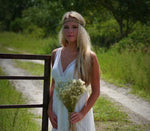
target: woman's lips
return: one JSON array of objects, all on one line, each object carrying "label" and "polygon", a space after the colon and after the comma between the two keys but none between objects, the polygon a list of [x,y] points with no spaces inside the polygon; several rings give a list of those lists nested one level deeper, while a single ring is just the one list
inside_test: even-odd
[{"label": "woman's lips", "polygon": [[73,35],[68,35],[68,37],[73,37]]}]

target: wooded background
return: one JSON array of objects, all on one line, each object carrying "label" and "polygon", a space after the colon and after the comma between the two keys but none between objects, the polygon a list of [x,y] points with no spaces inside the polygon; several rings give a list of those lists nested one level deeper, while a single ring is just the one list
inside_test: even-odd
[{"label": "wooded background", "polygon": [[86,28],[89,32],[91,36],[93,45],[95,45],[108,47],[116,42],[117,42],[123,38],[128,36],[128,34],[132,33],[136,28],[142,25],[149,26],[150,24],[150,0],[77,0],[37,0],[0,0],[0,30],[5,31],[24,32],[29,33],[34,32],[40,36],[38,37],[46,37],[51,35],[49,34],[57,34],[61,26],[61,21],[63,14],[67,11],[73,10],[81,13],[84,17],[87,23]]}]

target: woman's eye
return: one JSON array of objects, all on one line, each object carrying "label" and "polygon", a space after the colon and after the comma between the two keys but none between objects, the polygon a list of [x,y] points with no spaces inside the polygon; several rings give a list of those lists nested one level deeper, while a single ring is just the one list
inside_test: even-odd
[{"label": "woman's eye", "polygon": [[68,29],[70,27],[66,26],[65,25],[64,29]]},{"label": "woman's eye", "polygon": [[79,28],[77,26],[73,26],[73,29]]}]

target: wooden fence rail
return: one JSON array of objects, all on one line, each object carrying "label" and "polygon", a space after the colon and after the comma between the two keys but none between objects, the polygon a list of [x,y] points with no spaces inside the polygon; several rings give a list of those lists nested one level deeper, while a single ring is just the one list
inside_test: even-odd
[{"label": "wooden fence rail", "polygon": [[0,76],[0,79],[4,79],[21,80],[44,80],[43,97],[43,103],[41,104],[19,105],[0,105],[0,109],[18,108],[41,108],[43,109],[42,114],[42,129],[40,130],[44,131],[48,131],[48,114],[47,114],[49,99],[49,95],[50,79],[50,72],[51,56],[47,55],[32,55],[16,54],[0,54],[0,59],[21,59],[30,60],[28,59],[33,60],[44,60],[44,76]]}]

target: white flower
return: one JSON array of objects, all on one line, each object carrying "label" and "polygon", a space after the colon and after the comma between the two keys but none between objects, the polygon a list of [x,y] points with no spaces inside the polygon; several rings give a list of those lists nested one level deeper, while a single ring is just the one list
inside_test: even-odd
[{"label": "white flower", "polygon": [[76,80],[77,79],[73,79],[71,80],[70,80],[66,82],[60,81],[62,82],[58,82],[56,89],[58,92],[58,96],[59,98],[63,103],[68,110],[69,112],[73,112],[78,101],[82,93],[83,94],[86,90],[85,82],[80,79]]}]

